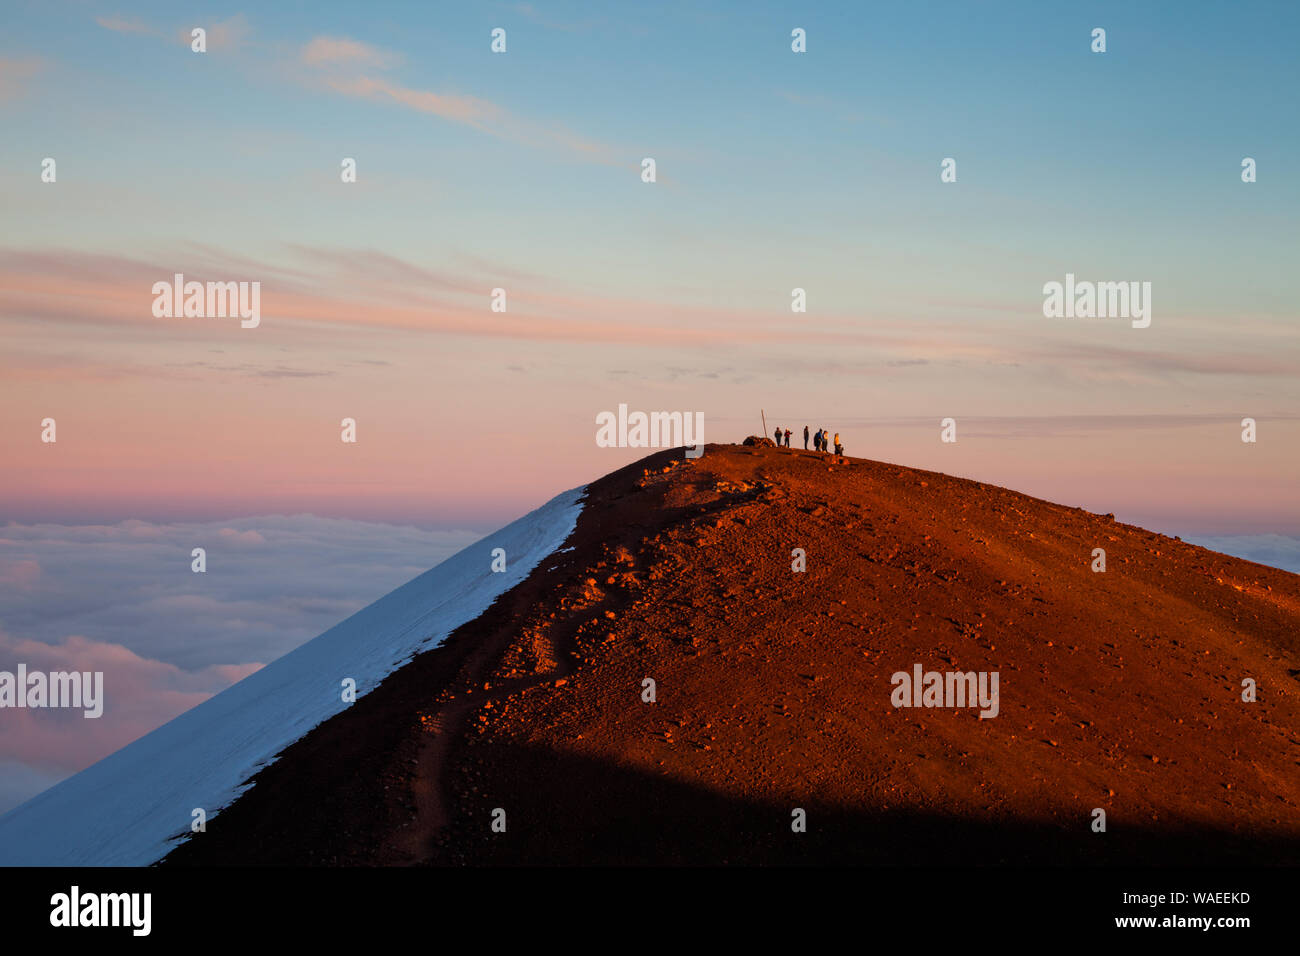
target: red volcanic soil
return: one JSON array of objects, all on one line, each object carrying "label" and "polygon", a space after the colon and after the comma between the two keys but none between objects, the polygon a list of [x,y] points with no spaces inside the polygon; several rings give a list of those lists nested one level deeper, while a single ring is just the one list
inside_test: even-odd
[{"label": "red volcanic soil", "polygon": [[[1300,577],[997,487],[878,462],[777,448],[710,445],[698,461],[665,451],[597,480],[567,546],[475,620],[285,751],[245,795],[166,859],[165,864],[267,863],[392,864],[854,863],[901,864],[1300,862]],[[918,664],[928,671],[999,672],[999,713],[981,720],[977,708],[894,708],[890,676]],[[1092,571],[1094,548],[1106,549],[1106,571]],[[1258,700],[1242,701],[1245,678],[1256,681]],[[806,812],[806,833],[791,829],[796,808]],[[792,570],[794,548],[806,552],[806,571]],[[643,701],[644,679],[655,681],[655,702]],[[1096,809],[1105,811],[1105,833],[1092,830]],[[504,810],[505,832],[492,831],[496,809]]]}]

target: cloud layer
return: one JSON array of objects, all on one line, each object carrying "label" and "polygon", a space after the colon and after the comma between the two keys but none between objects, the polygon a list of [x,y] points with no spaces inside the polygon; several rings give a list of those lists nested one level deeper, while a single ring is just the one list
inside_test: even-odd
[{"label": "cloud layer", "polygon": [[[151,730],[311,638],[480,537],[471,531],[433,531],[301,515],[237,520],[223,523],[165,524],[131,521],[110,525],[0,525],[0,669],[12,672],[21,661],[31,670],[103,671],[106,709],[100,719],[85,719],[79,711],[0,709],[1,812]],[[206,548],[207,572],[190,571],[194,547]]]},{"label": "cloud layer", "polygon": [[1300,574],[1300,537],[1271,534],[1256,535],[1193,536],[1186,539],[1191,543],[1248,560]]}]

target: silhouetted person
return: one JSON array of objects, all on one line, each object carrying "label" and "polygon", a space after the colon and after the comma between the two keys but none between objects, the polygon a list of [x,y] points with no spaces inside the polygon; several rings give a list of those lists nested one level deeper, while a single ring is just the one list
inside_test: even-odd
[{"label": "silhouetted person", "polygon": [[789,448],[790,444],[791,430],[785,429],[784,431],[785,447]]},{"label": "silhouetted person", "polygon": [[781,442],[781,432],[780,428],[777,428],[774,433],[775,441],[775,445],[780,448]]},{"label": "silhouetted person", "polygon": [[810,435],[809,428],[806,424],[803,432],[804,448],[808,451],[808,444]]}]

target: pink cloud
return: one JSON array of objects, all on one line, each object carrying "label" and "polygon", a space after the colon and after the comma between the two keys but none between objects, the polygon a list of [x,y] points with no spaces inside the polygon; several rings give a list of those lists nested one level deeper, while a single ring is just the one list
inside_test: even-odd
[{"label": "pink cloud", "polygon": [[374,47],[368,44],[345,37],[333,37],[321,35],[312,39],[301,51],[300,60],[306,65],[316,67],[341,64],[372,67],[383,69],[402,63],[402,55]]},{"label": "pink cloud", "polygon": [[250,662],[245,664],[217,665],[210,668],[213,673],[233,684],[256,672],[266,665],[261,662]]},{"label": "pink cloud", "polygon": [[[153,283],[180,271],[193,280],[259,280],[262,284],[263,327],[290,322],[462,335],[470,338],[676,347],[733,346],[739,341],[750,343],[853,346],[858,350],[857,371],[894,369],[948,362],[979,366],[1021,364],[1041,370],[1059,369],[1078,379],[1104,375],[1107,380],[1151,384],[1173,374],[1287,376],[1293,371],[1269,340],[1255,350],[1207,351],[1191,339],[1161,340],[1167,347],[1113,346],[1086,338],[1086,325],[1067,332],[1058,326],[1014,324],[1015,333],[990,339],[985,330],[958,319],[927,320],[879,315],[821,315],[815,328],[791,321],[781,310],[759,311],[572,292],[543,277],[519,277],[509,288],[510,311],[498,314],[487,309],[489,290],[500,282],[499,276],[445,275],[381,252],[290,245],[297,262],[289,267],[258,264],[203,246],[202,255],[184,254],[164,266],[122,256],[55,250],[0,249],[0,319],[159,325],[151,310]],[[28,375],[41,375],[27,363],[16,363]],[[54,362],[48,373],[56,376],[67,368]],[[793,370],[801,359],[790,356],[783,365]]]},{"label": "pink cloud", "polygon": [[328,78],[324,84],[331,90],[351,97],[375,100],[388,99],[412,109],[484,128],[482,121],[503,115],[501,110],[489,102],[471,97],[441,94],[407,88],[384,80],[363,76],[347,78]]},{"label": "pink cloud", "polygon": [[131,34],[158,35],[158,32],[146,24],[138,20],[128,20],[119,16],[96,17],[96,23],[103,28],[115,32]]},{"label": "pink cloud", "polygon": [[392,104],[466,125],[493,136],[532,147],[556,149],[577,155],[583,161],[624,168],[640,168],[606,144],[585,138],[557,125],[526,120],[491,102],[471,96],[411,88],[367,71],[387,69],[400,63],[401,56],[346,37],[317,36],[299,52],[298,62],[313,69],[303,80],[308,86],[326,90],[349,98]]},{"label": "pink cloud", "polygon": [[239,13],[223,21],[210,24],[199,22],[179,29],[176,34],[177,40],[184,46],[190,46],[193,40],[192,30],[197,27],[202,27],[206,34],[206,47],[209,51],[239,47],[251,33],[251,28],[243,14]]},{"label": "pink cloud", "polygon": [[104,709],[102,717],[87,719],[81,710],[6,708],[0,711],[0,762],[11,759],[32,766],[71,772],[82,769],[205,700],[258,668],[259,664],[217,665],[192,673],[168,663],[140,656],[122,645],[98,642],[74,634],[58,644],[15,638],[0,632],[0,669],[13,673],[20,661],[30,671],[60,671],[103,672]]},{"label": "pink cloud", "polygon": [[[707,307],[662,304],[616,298],[514,291],[511,313],[492,313],[487,307],[490,283],[458,294],[433,295],[409,284],[372,283],[363,299],[356,288],[336,291],[329,288],[338,278],[324,275],[310,288],[291,281],[262,283],[262,324],[291,321],[348,326],[372,326],[491,339],[673,345],[730,344],[743,334],[748,341],[886,343],[891,337],[875,332],[808,331],[750,313]],[[130,281],[97,280],[88,275],[0,271],[0,317],[80,322],[125,322],[156,325],[161,321],[150,314],[152,282],[171,278],[173,265]],[[219,274],[194,272],[177,265],[174,269],[197,281],[219,278]],[[134,274],[149,268],[133,262],[123,271]]]}]

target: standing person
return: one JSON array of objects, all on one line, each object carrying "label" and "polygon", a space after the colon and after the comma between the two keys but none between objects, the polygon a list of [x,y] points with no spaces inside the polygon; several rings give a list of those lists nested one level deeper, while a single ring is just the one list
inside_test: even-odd
[{"label": "standing person", "polygon": [[791,429],[785,429],[784,432],[785,443],[785,447],[790,448]]},{"label": "standing person", "polygon": [[822,432],[820,428],[814,435],[814,450],[821,452]]},{"label": "standing person", "polygon": [[808,445],[810,433],[809,428],[806,424],[803,432],[804,448],[808,451]]},{"label": "standing person", "polygon": [[775,445],[780,448],[781,442],[781,430],[778,426],[774,433],[775,439]]},{"label": "standing person", "polygon": [[833,445],[836,456],[842,455],[842,445],[841,447],[839,432],[834,434]]},{"label": "standing person", "polygon": [[822,447],[821,449],[823,453],[827,453],[829,449],[829,433],[824,427],[822,430]]}]

